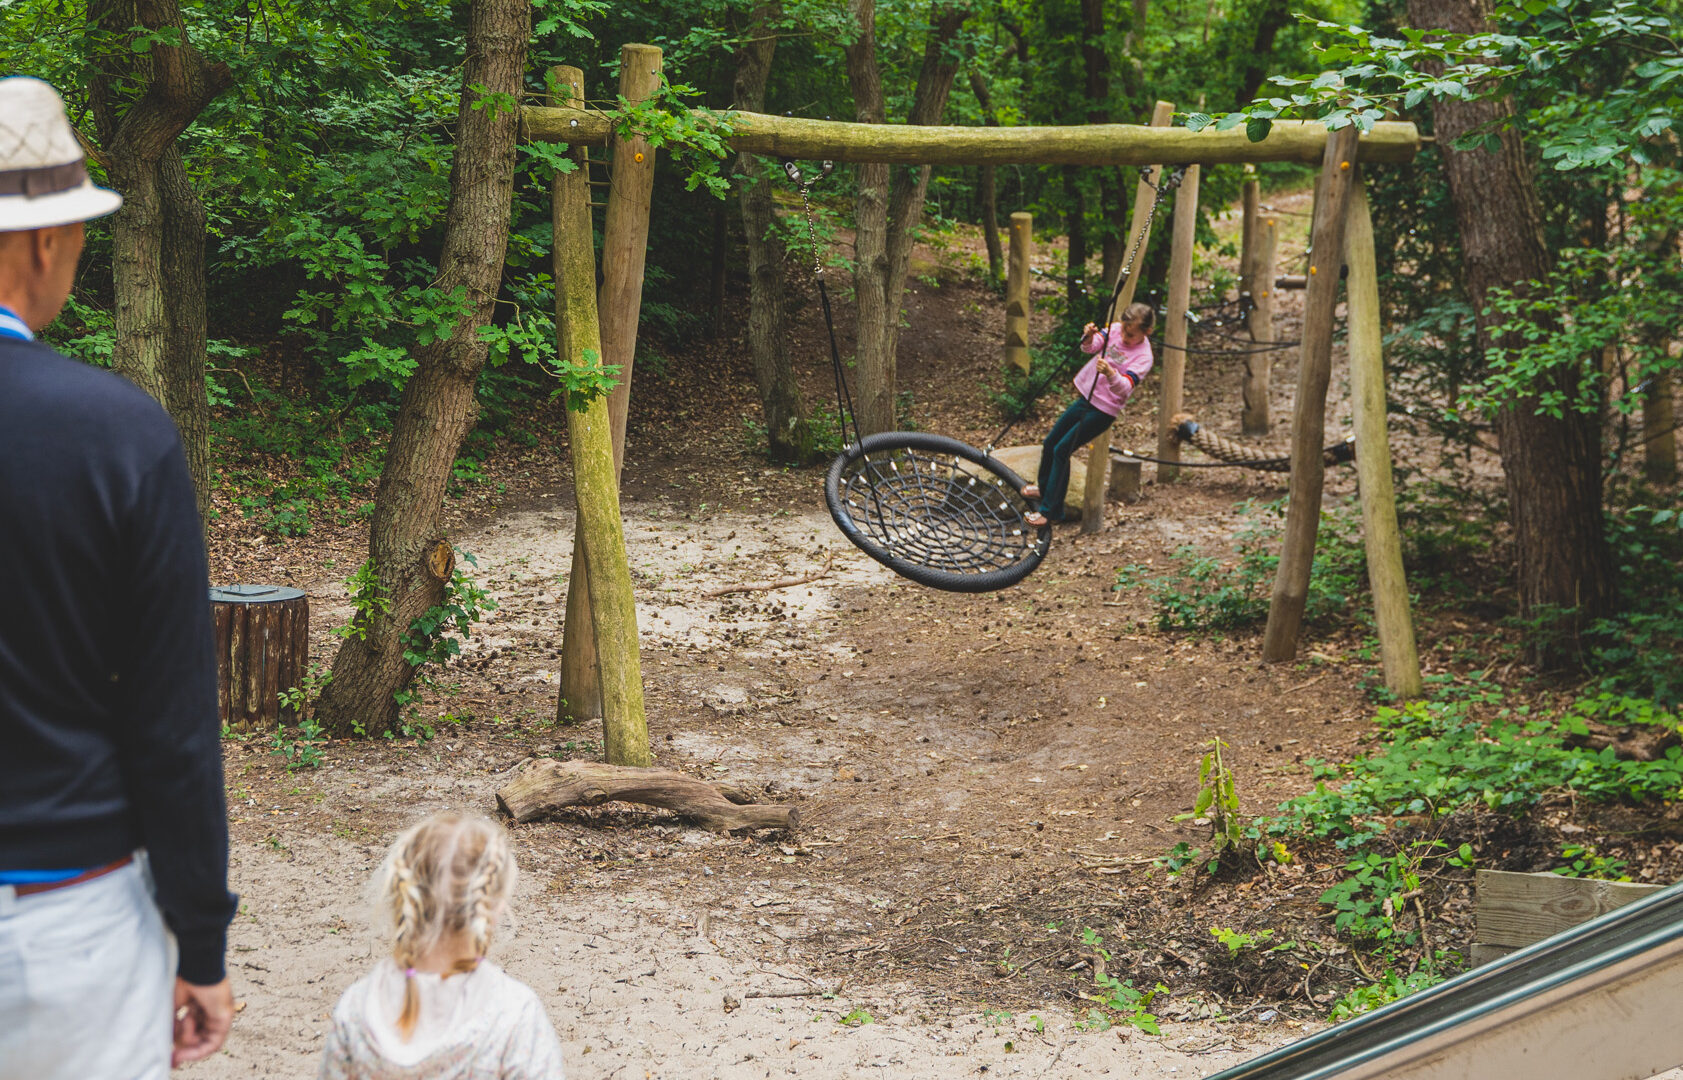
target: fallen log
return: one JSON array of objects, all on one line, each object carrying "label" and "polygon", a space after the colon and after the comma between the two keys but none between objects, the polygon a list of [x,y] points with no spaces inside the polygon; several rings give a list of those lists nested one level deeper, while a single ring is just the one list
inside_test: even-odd
[{"label": "fallen log", "polygon": [[522,824],[571,806],[595,806],[608,801],[632,802],[664,808],[691,819],[712,831],[727,832],[745,829],[780,829],[791,832],[798,827],[799,816],[795,806],[780,804],[736,804],[716,786],[672,770],[617,766],[591,762],[540,759],[520,771],[496,794],[498,809]]},{"label": "fallen log", "polygon": [[1619,760],[1646,762],[1653,762],[1663,757],[1669,748],[1683,744],[1683,737],[1674,729],[1655,727],[1614,726],[1588,720],[1585,731],[1568,734],[1563,741],[1566,747],[1600,751],[1611,747]]}]

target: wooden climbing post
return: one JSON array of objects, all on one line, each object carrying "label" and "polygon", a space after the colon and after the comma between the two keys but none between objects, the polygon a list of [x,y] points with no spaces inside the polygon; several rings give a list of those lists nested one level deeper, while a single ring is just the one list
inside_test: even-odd
[{"label": "wooden climbing post", "polygon": [[[1273,214],[1261,214],[1255,223],[1252,242],[1253,248],[1249,278],[1240,284],[1242,292],[1248,293],[1250,305],[1247,317],[1247,327],[1251,341],[1257,346],[1273,344],[1276,339],[1274,327],[1278,221]],[[1267,435],[1271,426],[1269,392],[1274,351],[1256,351],[1245,355],[1242,382],[1242,429],[1245,435]]]},{"label": "wooden climbing post", "polygon": [[1364,183],[1359,173],[1352,180],[1345,230],[1347,337],[1359,483],[1367,565],[1386,686],[1398,699],[1407,700],[1421,696],[1422,684],[1396,512],[1388,429],[1382,340],[1383,317],[1380,302],[1374,234]]},{"label": "wooden climbing post", "polygon": [[[1107,327],[1133,301],[1150,236],[1150,211],[1155,198],[1155,185],[1162,182],[1165,172],[1163,165],[1155,165],[1148,177],[1142,177],[1137,184],[1128,245],[1123,252],[1138,251],[1136,259],[1113,306],[1104,313],[1103,321]],[[1089,445],[1081,525],[1083,534],[1102,531],[1105,500],[1108,484],[1109,448],[1112,429],[1107,428]],[[1150,127],[1161,128],[1171,126],[1174,110],[1172,102],[1156,101]]]},{"label": "wooden climbing post", "polygon": [[[624,461],[625,434],[639,321],[655,160],[655,152],[640,133],[623,138],[615,134],[610,138],[611,176],[604,221],[601,281],[598,304],[600,318],[602,363],[619,367],[618,381],[608,398],[612,431],[616,486]],[[603,715],[598,661],[594,651],[593,613],[581,546],[575,545],[564,628],[558,720],[583,719]],[[659,89],[663,51],[651,45],[629,44],[622,47],[619,94],[632,104],[644,101]]]},{"label": "wooden climbing post", "polygon": [[[1171,461],[1180,460],[1180,445],[1173,437],[1173,417],[1182,410],[1185,371],[1187,364],[1187,315],[1190,303],[1193,253],[1200,181],[1200,166],[1192,165],[1187,168],[1175,197],[1167,304],[1162,337],[1164,345],[1161,356],[1157,358],[1161,373],[1160,377],[1157,422],[1158,436],[1157,457]],[[1177,466],[1159,463],[1156,472],[1158,483],[1172,483],[1179,478]]]},{"label": "wooden climbing post", "polygon": [[1027,212],[1015,212],[1010,216],[1008,270],[1006,290],[1005,360],[1028,374],[1032,365],[1028,347],[1029,341],[1031,305],[1030,296],[1030,272],[1033,246],[1032,215]]},{"label": "wooden climbing post", "polygon": [[[570,401],[566,410],[578,508],[574,547],[582,552],[582,570],[570,582],[570,590],[585,586],[591,594],[594,617],[583,625],[568,623],[567,637],[576,637],[588,624],[597,656],[606,759],[612,764],[647,766],[651,761],[641,679],[635,604],[619,506],[608,395],[599,394],[586,402]],[[595,257],[587,175],[582,159],[577,170],[556,176],[552,182],[553,236],[558,362],[571,365],[587,364],[587,354],[601,355],[602,341],[598,319]],[[551,68],[555,83],[576,99],[582,99],[582,71],[571,67]]]},{"label": "wooden climbing post", "polygon": [[1330,378],[1333,325],[1344,249],[1345,211],[1353,177],[1357,132],[1353,125],[1333,133],[1327,143],[1318,188],[1312,231],[1297,392],[1292,434],[1290,486],[1287,519],[1262,650],[1264,662],[1288,661],[1295,657],[1318,530],[1324,481],[1323,449],[1326,396]]}]

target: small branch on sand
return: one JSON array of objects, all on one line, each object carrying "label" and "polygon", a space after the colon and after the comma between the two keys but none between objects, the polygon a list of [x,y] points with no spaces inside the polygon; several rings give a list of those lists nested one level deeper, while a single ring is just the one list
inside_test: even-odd
[{"label": "small branch on sand", "polygon": [[821,569],[806,574],[782,578],[772,581],[751,582],[735,585],[717,587],[703,590],[701,595],[710,599],[734,593],[776,590],[806,584],[824,577],[830,573],[834,555],[830,554]]}]

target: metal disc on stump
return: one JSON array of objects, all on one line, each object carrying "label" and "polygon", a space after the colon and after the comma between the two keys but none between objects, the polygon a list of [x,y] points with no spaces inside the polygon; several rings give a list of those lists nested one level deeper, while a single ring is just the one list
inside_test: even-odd
[{"label": "metal disc on stump", "polygon": [[221,720],[229,729],[241,733],[274,730],[282,720],[295,721],[295,712],[281,709],[279,694],[303,683],[308,657],[308,600],[300,589],[266,585],[235,585],[210,589],[218,667],[218,697]]}]

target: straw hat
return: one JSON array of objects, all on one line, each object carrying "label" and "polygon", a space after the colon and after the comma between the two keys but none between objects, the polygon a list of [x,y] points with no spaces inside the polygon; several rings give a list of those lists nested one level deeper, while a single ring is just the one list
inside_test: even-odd
[{"label": "straw hat", "polygon": [[94,186],[88,178],[83,152],[70,125],[61,97],[49,84],[31,77],[0,78],[0,231],[22,231],[66,224],[106,216],[121,207],[122,197],[115,192]]}]

